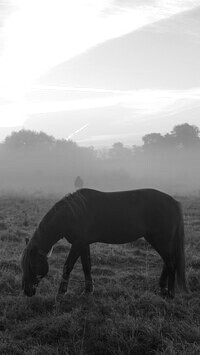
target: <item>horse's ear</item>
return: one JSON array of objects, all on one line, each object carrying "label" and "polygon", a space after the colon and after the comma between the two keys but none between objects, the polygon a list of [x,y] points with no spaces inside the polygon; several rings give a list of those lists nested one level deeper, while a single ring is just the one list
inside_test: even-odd
[{"label": "horse's ear", "polygon": [[29,238],[27,237],[25,237],[25,241],[26,245],[28,244],[29,240]]}]

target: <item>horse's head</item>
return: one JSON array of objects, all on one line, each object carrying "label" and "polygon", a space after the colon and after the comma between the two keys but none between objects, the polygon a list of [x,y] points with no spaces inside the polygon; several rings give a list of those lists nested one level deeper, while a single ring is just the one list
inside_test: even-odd
[{"label": "horse's head", "polygon": [[31,297],[36,294],[36,289],[40,281],[48,272],[49,266],[48,268],[47,256],[40,251],[37,245],[33,244],[30,242],[25,249],[23,253],[22,260],[21,265],[22,263],[22,269],[23,273],[22,280],[22,288],[26,296]]}]

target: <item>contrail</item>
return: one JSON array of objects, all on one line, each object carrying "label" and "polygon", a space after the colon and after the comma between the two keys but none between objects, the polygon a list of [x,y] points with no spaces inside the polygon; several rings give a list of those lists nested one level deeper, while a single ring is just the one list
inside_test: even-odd
[{"label": "contrail", "polygon": [[123,94],[131,94],[135,91],[131,90],[127,90],[109,89],[103,89],[87,87],[73,87],[67,86],[69,87],[64,86],[46,85],[32,85],[32,88],[35,89],[53,90],[60,91],[70,91],[94,93],[104,93]]},{"label": "contrail", "polygon": [[87,127],[88,127],[89,123],[86,124],[77,130],[75,131],[67,137],[67,140],[71,139],[73,136]]}]

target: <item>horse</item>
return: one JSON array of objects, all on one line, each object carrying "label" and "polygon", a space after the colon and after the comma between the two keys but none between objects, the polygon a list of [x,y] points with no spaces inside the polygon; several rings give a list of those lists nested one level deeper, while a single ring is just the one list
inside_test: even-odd
[{"label": "horse", "polygon": [[37,287],[41,279],[47,275],[49,269],[48,262],[48,254],[56,242],[62,238],[66,238],[71,245],[69,253],[63,268],[62,277],[59,284],[57,298],[61,297],[67,293],[70,274],[78,258],[80,256],[85,280],[85,293],[93,294],[93,283],[91,271],[90,244],[95,243],[119,244],[130,243],[142,237],[156,250],[163,260],[163,267],[159,282],[161,292],[173,298],[175,294],[175,286],[176,280],[181,292],[187,292],[185,269],[184,226],[181,204],[171,196],[163,192],[153,189],[142,189],[112,192],[103,192],[92,189],[84,188],[65,196],[52,207],[42,219],[24,250],[22,257],[22,287],[24,294],[30,297],[35,295]]}]

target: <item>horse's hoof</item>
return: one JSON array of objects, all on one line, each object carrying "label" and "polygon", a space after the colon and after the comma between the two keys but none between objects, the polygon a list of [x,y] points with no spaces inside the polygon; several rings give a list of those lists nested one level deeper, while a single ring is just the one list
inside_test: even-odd
[{"label": "horse's hoof", "polygon": [[55,300],[57,301],[55,302],[62,302],[66,297],[66,293],[58,293],[56,296]]},{"label": "horse's hoof", "polygon": [[87,302],[89,302],[91,304],[95,304],[94,297],[93,298],[93,293],[89,293],[89,295],[87,292],[86,296],[87,298]]},{"label": "horse's hoof", "polygon": [[79,297],[80,299],[81,297],[88,298],[93,298],[94,293],[93,289],[92,291],[88,291],[84,290],[84,292],[83,290]]},{"label": "horse's hoof", "polygon": [[168,289],[164,289],[164,288],[160,290],[160,293],[161,297],[168,299],[172,299],[170,300],[174,299],[175,296],[173,292],[169,292]]},{"label": "horse's hoof", "polygon": [[175,296],[174,293],[170,292],[169,291],[167,295],[168,299],[169,299],[173,300]]},{"label": "horse's hoof", "polygon": [[6,330],[6,326],[2,323],[0,321],[0,332],[4,332]]},{"label": "horse's hoof", "polygon": [[161,287],[160,290],[160,292],[159,292],[162,297],[168,297],[168,289],[165,287]]}]

